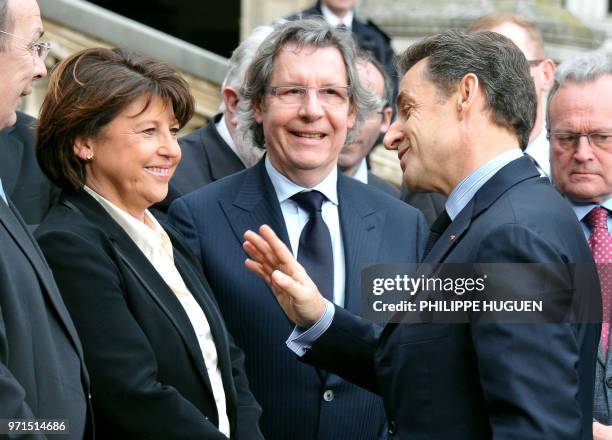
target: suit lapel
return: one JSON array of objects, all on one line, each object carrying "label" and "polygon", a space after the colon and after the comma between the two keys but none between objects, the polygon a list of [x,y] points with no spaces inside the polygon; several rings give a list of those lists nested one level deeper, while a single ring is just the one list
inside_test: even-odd
[{"label": "suit lapel", "polygon": [[377,255],[381,238],[384,214],[373,207],[357,193],[356,188],[351,186],[348,178],[338,172],[338,192],[340,225],[342,233],[345,258],[345,308],[354,313],[359,313],[361,305],[361,298],[360,291],[361,269],[368,264],[377,261]]},{"label": "suit lapel", "polygon": [[277,234],[282,241],[290,248],[290,244],[286,227],[280,206],[274,189],[265,169],[264,158],[258,164],[248,169],[241,188],[233,202],[220,202],[234,233],[240,244],[244,241],[244,233],[248,230],[258,231],[259,227],[264,224],[269,225]]},{"label": "suit lapel", "polygon": [[10,201],[12,207],[9,208],[4,201],[0,200],[0,221],[30,262],[42,285],[41,291],[47,298],[50,304],[50,308],[54,309],[57,314],[82,362],[84,358],[81,345],[76,330],[61,298],[50,269],[45,260],[41,250],[36,243],[19,214]]},{"label": "suit lapel", "polygon": [[163,312],[181,336],[193,360],[198,371],[212,396],[212,389],[198,341],[188,316],[174,293],[130,237],[94,199],[82,190],[67,196],[65,204],[73,209],[84,212],[88,220],[100,227],[108,236],[118,257],[122,260],[125,266],[142,285],[146,293],[150,296]]}]

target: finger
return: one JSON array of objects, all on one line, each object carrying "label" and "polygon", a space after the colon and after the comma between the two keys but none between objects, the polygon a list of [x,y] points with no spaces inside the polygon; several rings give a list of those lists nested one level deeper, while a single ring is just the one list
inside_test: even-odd
[{"label": "finger", "polygon": [[261,264],[263,268],[269,276],[278,266],[273,266],[263,254],[249,241],[245,241],[243,244],[243,248],[251,258]]},{"label": "finger", "polygon": [[290,270],[283,270],[288,273],[291,273],[295,271],[299,265],[292,253],[269,226],[264,224],[259,229],[261,236],[266,242],[278,261],[285,267]]},{"label": "finger", "polygon": [[246,268],[250,270],[264,280],[267,284],[271,285],[272,281],[271,276],[271,272],[264,270],[261,264],[251,259],[246,259],[245,264]]},{"label": "finger", "polygon": [[276,255],[272,249],[267,242],[258,234],[252,231],[247,230],[244,235],[246,241],[250,242],[257,250],[262,257],[272,266],[279,266],[280,263]]}]

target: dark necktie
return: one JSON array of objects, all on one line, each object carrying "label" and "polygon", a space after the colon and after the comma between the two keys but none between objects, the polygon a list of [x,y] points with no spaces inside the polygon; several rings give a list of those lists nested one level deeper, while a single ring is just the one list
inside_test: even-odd
[{"label": "dark necktie", "polygon": [[315,190],[311,191],[298,193],[290,198],[309,214],[309,220],[302,230],[299,241],[298,259],[317,286],[324,297],[333,302],[334,267],[331,238],[329,230],[322,217],[321,209],[323,201],[327,198],[321,193]]},{"label": "dark necktie", "polygon": [[596,207],[587,214],[587,219],[592,231],[588,239],[588,243],[596,263],[597,271],[599,276],[602,298],[603,320],[601,330],[600,344],[602,347],[605,355],[607,355],[609,342],[610,319],[612,295],[612,236],[608,230],[607,221],[608,212],[606,208],[600,207]]},{"label": "dark necktie", "polygon": [[452,221],[448,215],[446,210],[444,210],[435,221],[432,225],[430,229],[430,233],[426,244],[423,258],[425,258],[429,253],[443,233],[451,223]]}]

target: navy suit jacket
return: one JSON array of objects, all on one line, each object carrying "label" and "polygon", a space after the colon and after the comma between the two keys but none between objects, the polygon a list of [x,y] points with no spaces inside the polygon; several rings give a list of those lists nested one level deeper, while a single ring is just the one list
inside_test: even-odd
[{"label": "navy suit jacket", "polygon": [[[469,324],[388,324],[380,336],[371,325],[338,308],[331,326],[302,359],[336,373],[383,396],[390,433],[401,439],[417,440],[422,439],[592,439],[592,399],[599,324],[514,324],[473,322]],[[426,258],[425,262],[464,263],[468,262],[517,263],[587,263],[589,283],[579,282],[567,273],[561,273],[567,289],[599,301],[597,289],[585,291],[587,285],[597,286],[592,259],[581,229],[569,205],[539,173],[527,158],[521,158],[505,166],[482,187],[446,230]],[[534,266],[533,279],[541,281],[543,276],[534,265],[526,265],[525,271]]]},{"label": "navy suit jacket", "polygon": [[[229,328],[246,355],[246,369],[253,392],[263,409],[261,427],[266,439],[293,440],[374,439],[384,430],[384,414],[380,398],[341,379],[300,362],[285,347],[285,340],[294,328],[266,284],[244,267],[245,253],[241,247],[245,230],[257,230],[261,224],[269,224],[289,247],[289,241],[280,206],[262,160],[256,166],[213,183],[174,202],[169,211],[169,219],[183,234],[201,261]],[[376,262],[414,262],[418,260],[427,230],[425,221],[420,213],[402,202],[339,173],[338,182],[339,214],[346,259],[346,307],[356,314],[360,306],[360,268],[366,264]],[[328,389],[334,394],[327,393],[328,401],[322,397]]]}]

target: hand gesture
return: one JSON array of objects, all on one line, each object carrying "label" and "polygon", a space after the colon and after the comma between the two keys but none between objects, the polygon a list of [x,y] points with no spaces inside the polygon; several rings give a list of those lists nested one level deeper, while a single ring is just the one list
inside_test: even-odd
[{"label": "hand gesture", "polygon": [[262,225],[259,230],[259,234],[252,231],[247,231],[244,236],[245,240],[243,247],[250,257],[245,262],[245,266],[263,279],[271,288],[281,306],[289,318],[300,327],[308,328],[319,320],[324,313],[326,305],[325,300],[302,266],[298,263],[291,252],[268,225]]}]

